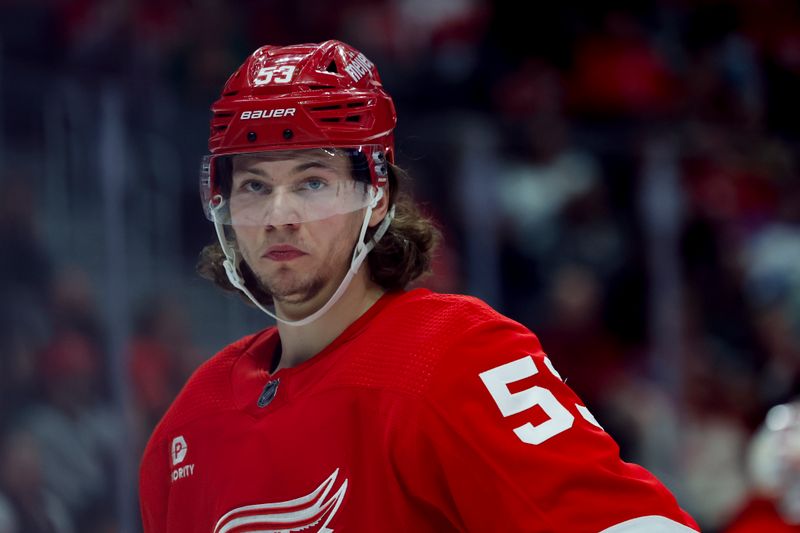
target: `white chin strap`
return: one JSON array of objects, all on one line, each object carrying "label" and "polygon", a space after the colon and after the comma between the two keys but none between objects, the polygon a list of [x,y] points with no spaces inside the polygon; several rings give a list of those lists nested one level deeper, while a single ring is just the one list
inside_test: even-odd
[{"label": "white chin strap", "polygon": [[[296,326],[306,325],[316,320],[330,309],[342,296],[369,253],[386,232],[394,216],[395,206],[391,207],[369,242],[363,243],[373,209],[384,195],[384,188],[378,188],[377,194],[370,188],[370,202],[367,207],[357,243],[354,250],[349,269],[331,298],[318,310],[305,318],[295,321],[290,321],[279,317],[260,303],[246,287],[238,269],[238,263],[235,250],[225,237],[223,225],[217,212],[225,206],[224,198],[217,196],[209,202],[209,211],[212,217],[218,239],[226,258],[223,263],[228,278],[231,284],[246,295],[259,309],[277,321],[287,325]],[[214,205],[215,199],[219,204]]]}]

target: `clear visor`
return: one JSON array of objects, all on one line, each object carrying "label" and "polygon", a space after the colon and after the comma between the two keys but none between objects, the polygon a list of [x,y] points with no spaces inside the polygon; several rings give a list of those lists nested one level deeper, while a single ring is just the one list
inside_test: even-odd
[{"label": "clear visor", "polygon": [[275,226],[323,220],[338,215],[350,213],[365,208],[370,202],[371,183],[369,163],[375,146],[354,148],[323,148],[304,150],[263,152],[204,158],[201,176],[201,190],[206,216],[213,221],[215,217],[222,224],[234,226]]}]

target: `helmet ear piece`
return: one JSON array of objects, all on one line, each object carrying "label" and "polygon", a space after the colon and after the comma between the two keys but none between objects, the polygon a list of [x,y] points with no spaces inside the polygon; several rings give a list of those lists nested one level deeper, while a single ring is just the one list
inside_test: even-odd
[{"label": "helmet ear piece", "polygon": [[375,151],[372,155],[372,167],[377,180],[380,180],[381,178],[386,179],[388,175],[388,165],[384,153],[380,151]]}]

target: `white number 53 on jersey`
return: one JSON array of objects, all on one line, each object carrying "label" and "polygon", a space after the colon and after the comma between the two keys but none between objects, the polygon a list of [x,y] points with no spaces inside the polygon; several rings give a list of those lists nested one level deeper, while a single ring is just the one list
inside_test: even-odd
[{"label": "white number 53 on jersey", "polygon": [[[511,392],[508,387],[509,384],[534,376],[539,372],[534,360],[530,355],[478,374],[505,418],[539,406],[548,418],[536,424],[529,422],[513,430],[520,440],[529,444],[538,445],[572,427],[575,418],[555,397],[550,390],[540,386],[536,386],[517,392]],[[583,418],[599,428],[600,426],[585,406],[575,404],[576,408]],[[546,356],[543,361],[548,370],[557,378],[561,379]]]}]

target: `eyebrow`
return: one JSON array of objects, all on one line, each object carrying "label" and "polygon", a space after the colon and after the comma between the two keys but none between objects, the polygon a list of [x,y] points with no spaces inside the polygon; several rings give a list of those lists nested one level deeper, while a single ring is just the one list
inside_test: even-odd
[{"label": "eyebrow", "polygon": [[330,165],[317,161],[310,161],[296,166],[292,169],[292,173],[299,173],[312,168],[319,168],[336,171],[336,169]]},{"label": "eyebrow", "polygon": [[[318,161],[311,161],[299,164],[292,168],[290,172],[292,174],[298,174],[304,171],[314,168],[319,168],[334,171],[334,173],[337,169],[330,165],[328,165]],[[246,167],[234,170],[233,173],[234,177],[239,172],[244,172],[256,175],[265,178],[271,178],[270,174],[266,171],[256,166],[246,166]]]}]

